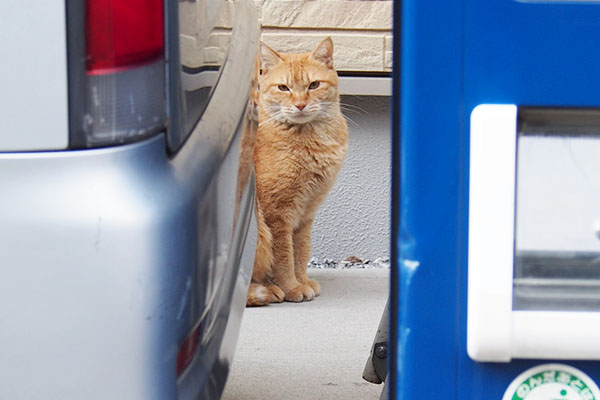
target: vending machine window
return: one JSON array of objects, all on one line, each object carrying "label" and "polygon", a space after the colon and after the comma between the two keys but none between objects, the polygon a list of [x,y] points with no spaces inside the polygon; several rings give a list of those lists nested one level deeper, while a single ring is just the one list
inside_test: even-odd
[{"label": "vending machine window", "polygon": [[471,167],[470,185],[468,323],[467,346],[470,357],[477,361],[509,361],[514,358],[594,359],[600,358],[600,347],[597,341],[600,330],[600,109],[538,108],[518,107],[514,105],[479,105],[471,115]]},{"label": "vending machine window", "polygon": [[515,257],[513,287],[513,310],[600,311],[600,176],[600,109],[573,109],[519,108],[518,115],[517,170]]}]

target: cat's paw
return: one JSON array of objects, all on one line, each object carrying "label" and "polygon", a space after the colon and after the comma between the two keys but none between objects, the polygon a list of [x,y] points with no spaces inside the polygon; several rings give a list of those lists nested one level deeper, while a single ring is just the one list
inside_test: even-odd
[{"label": "cat's paw", "polygon": [[285,300],[290,302],[294,302],[311,301],[315,296],[315,292],[311,286],[307,283],[303,283],[292,289],[285,292]]},{"label": "cat's paw", "polygon": [[309,284],[313,290],[315,294],[315,297],[319,296],[321,292],[320,284],[315,280],[312,279],[308,279],[305,283]]},{"label": "cat's paw", "polygon": [[315,297],[319,296],[321,292],[320,284],[315,280],[308,278],[308,276],[304,275],[305,276],[301,276],[297,277],[298,281],[303,284],[308,284],[313,290],[315,294]]},{"label": "cat's paw", "polygon": [[270,293],[269,300],[273,303],[279,303],[283,302],[285,298],[285,294],[283,290],[278,286],[272,283],[266,285],[267,288]]}]

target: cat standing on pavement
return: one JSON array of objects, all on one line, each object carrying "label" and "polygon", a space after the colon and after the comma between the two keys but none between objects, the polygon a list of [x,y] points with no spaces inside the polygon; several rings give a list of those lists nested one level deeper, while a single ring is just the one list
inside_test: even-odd
[{"label": "cat standing on pavement", "polygon": [[339,105],[338,78],[333,66],[333,44],[330,38],[326,38],[311,53],[293,54],[280,54],[261,43],[262,75],[260,85],[259,114],[259,125],[254,153],[257,193],[258,242],[251,283],[247,299],[247,306],[263,305],[273,302],[290,301],[294,302],[309,301],[320,294],[320,284],[307,276],[306,269],[310,254],[312,225],[318,208],[333,185],[347,152],[347,126]]}]

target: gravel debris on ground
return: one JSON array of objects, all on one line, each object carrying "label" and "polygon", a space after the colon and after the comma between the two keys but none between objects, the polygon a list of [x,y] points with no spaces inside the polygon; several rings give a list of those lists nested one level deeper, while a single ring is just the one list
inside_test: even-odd
[{"label": "gravel debris on ground", "polygon": [[330,258],[322,258],[312,257],[309,261],[308,268],[325,269],[344,269],[348,268],[365,269],[390,268],[390,261],[389,257],[379,257],[374,260],[363,260],[355,256],[351,256],[341,260],[334,260]]}]

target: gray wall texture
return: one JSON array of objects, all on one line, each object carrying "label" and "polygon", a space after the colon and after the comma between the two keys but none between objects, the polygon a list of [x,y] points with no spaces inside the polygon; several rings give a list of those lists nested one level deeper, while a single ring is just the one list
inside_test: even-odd
[{"label": "gray wall texture", "polygon": [[313,228],[311,257],[340,261],[350,256],[373,260],[379,257],[389,257],[390,226],[391,166],[390,98],[370,96],[342,96],[342,109],[348,121],[349,133],[349,148],[345,163],[331,192],[317,214]]}]

